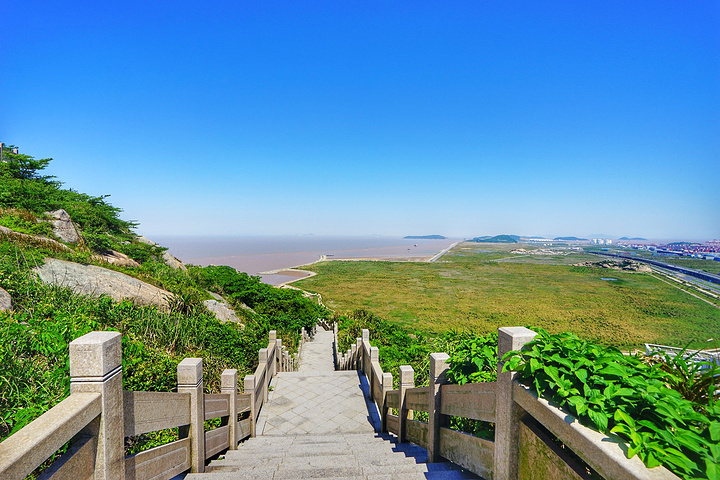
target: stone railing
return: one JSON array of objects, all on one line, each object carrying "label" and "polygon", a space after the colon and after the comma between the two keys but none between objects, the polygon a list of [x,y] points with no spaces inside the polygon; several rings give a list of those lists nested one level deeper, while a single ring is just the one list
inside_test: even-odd
[{"label": "stone railing", "polygon": [[[121,336],[119,332],[91,332],[71,342],[69,346],[71,387],[70,396],[0,444],[0,477],[4,480],[22,480],[69,441],[69,449],[42,474],[41,480],[60,478],[95,479],[166,480],[186,471],[203,472],[206,460],[224,450],[237,448],[238,442],[255,434],[255,426],[260,410],[267,399],[268,387],[273,376],[279,371],[296,369],[297,359],[286,351],[275,331],[270,331],[268,347],[259,350],[259,364],[253,375],[244,377],[244,393],[238,393],[237,370],[226,369],[221,375],[221,394],[204,394],[203,389],[203,362],[201,358],[185,358],[177,366],[177,392],[122,391]],[[132,455],[125,456],[125,438],[175,427],[179,427],[179,440]],[[205,430],[204,421],[220,418],[219,428]]]},{"label": "stone railing", "polygon": [[[383,431],[395,434],[400,442],[410,441],[428,450],[428,462],[436,462],[445,458],[487,479],[501,480],[552,478],[556,480],[588,478],[586,470],[567,454],[568,449],[604,478],[618,480],[645,479],[650,480],[679,479],[663,467],[649,469],[636,457],[626,459],[627,446],[617,437],[611,437],[581,425],[571,414],[554,406],[514,380],[514,372],[502,372],[502,363],[498,364],[497,382],[459,385],[448,384],[446,378],[449,356],[443,352],[430,354],[429,385],[418,388],[414,386],[414,372],[411,366],[400,366],[399,371],[399,389],[393,389],[393,376],[380,368],[378,350],[369,343],[369,330],[363,330],[355,345],[337,360],[337,369],[359,369],[367,378],[371,397],[378,408]],[[523,327],[499,328],[498,345],[498,359],[510,350],[518,350],[535,337],[535,332]],[[495,441],[486,440],[448,427],[450,416],[495,423]],[[428,422],[422,422],[414,418],[414,412],[427,412]],[[557,446],[552,437],[558,438],[565,446],[566,450]]]}]

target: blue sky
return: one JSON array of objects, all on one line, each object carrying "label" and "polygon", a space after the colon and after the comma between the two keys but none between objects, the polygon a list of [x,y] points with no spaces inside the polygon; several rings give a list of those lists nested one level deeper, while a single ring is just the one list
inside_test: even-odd
[{"label": "blue sky", "polygon": [[111,194],[110,200],[146,234],[440,234],[460,236],[507,233],[534,235],[587,235],[599,233],[660,238],[720,239],[720,3],[716,1],[669,2],[477,2],[369,1],[73,2],[23,0],[2,2],[3,27],[0,31],[0,140],[38,158],[54,157],[49,171],[74,189],[95,195]]}]

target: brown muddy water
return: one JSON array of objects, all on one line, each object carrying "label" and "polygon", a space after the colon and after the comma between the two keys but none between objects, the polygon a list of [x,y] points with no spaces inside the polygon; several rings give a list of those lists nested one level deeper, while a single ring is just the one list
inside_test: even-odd
[{"label": "brown muddy water", "polygon": [[263,282],[274,285],[299,278],[293,275],[284,275],[277,273],[262,273],[304,265],[318,261],[323,255],[331,259],[428,260],[460,239],[433,240],[405,239],[396,237],[316,236],[257,236],[235,237],[185,236],[155,236],[153,240],[169,248],[170,253],[186,263],[204,266],[211,265],[228,265],[248,274],[260,276]]}]

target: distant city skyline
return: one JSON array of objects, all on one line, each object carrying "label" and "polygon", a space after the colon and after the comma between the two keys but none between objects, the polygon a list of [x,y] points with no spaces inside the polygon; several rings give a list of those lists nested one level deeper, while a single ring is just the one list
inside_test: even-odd
[{"label": "distant city skyline", "polygon": [[6,67],[0,86],[0,141],[36,158],[54,157],[48,171],[71,188],[97,196],[106,195],[144,235],[409,235],[440,234],[458,238],[500,234],[707,240],[720,238],[720,3],[711,1],[634,3],[617,1],[486,3],[459,1],[444,5],[412,2],[247,2],[219,3],[131,1],[95,4],[31,0],[5,4],[0,59]]}]

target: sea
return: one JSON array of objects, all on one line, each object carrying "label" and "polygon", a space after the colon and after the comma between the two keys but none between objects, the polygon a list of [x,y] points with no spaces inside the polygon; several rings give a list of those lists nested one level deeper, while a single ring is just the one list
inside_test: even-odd
[{"label": "sea", "polygon": [[235,268],[239,271],[259,276],[264,283],[278,285],[299,278],[296,274],[282,270],[309,264],[325,258],[329,260],[342,259],[360,259],[414,261],[428,260],[462,239],[406,239],[401,237],[379,236],[330,236],[300,235],[298,236],[153,236],[152,240],[168,248],[170,253],[185,263],[203,266],[214,265],[227,265]]}]

